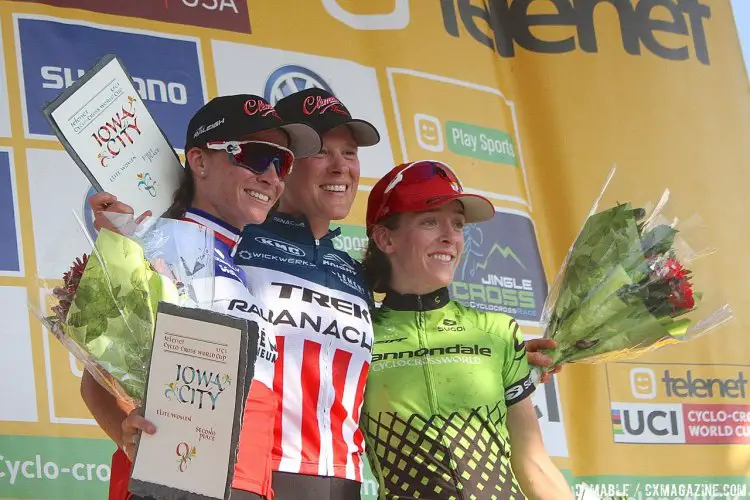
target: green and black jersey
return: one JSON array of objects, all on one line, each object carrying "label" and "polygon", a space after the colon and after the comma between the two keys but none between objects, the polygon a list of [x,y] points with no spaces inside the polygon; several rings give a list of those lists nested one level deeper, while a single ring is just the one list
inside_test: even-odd
[{"label": "green and black jersey", "polygon": [[429,295],[407,296],[389,293],[383,305],[373,316],[375,341],[360,425],[365,435],[368,458],[373,472],[378,480],[381,499],[498,500],[525,498],[511,470],[509,437],[506,421],[507,408],[529,396],[534,391],[522,335],[515,320],[505,314],[476,311],[450,300],[446,288]]}]

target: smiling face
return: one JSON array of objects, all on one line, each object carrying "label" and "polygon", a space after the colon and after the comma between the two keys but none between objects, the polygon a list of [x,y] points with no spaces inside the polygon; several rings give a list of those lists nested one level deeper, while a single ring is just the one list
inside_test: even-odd
[{"label": "smiling face", "polygon": [[395,230],[378,225],[373,231],[373,237],[381,251],[387,256],[391,264],[390,288],[400,293],[425,294],[449,285],[452,281],[455,270],[460,260],[464,247],[464,230],[465,221],[462,204],[458,201],[453,201],[434,210],[422,212],[400,214]]},{"label": "smiling face", "polygon": [[326,225],[332,220],[339,220],[348,216],[357,191],[360,174],[360,167],[357,144],[350,130],[345,124],[331,130],[323,135],[323,146],[320,152],[316,155],[295,161],[294,171],[287,177],[286,190],[281,201],[280,210],[297,216],[303,215],[310,220],[316,219],[326,221]]},{"label": "smiling face", "polygon": [[[248,224],[258,224],[265,220],[269,211],[279,198],[284,188],[284,183],[278,177],[274,168],[269,168],[260,176],[247,169],[234,165],[226,152],[194,148],[187,153],[196,188],[193,206],[216,216],[239,229]],[[286,134],[280,130],[268,130],[242,138],[242,140],[254,140],[270,142],[286,147],[289,143]]]}]

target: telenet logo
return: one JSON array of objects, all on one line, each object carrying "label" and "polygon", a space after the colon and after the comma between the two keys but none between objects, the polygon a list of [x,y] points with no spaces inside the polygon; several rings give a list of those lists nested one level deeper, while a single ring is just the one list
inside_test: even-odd
[{"label": "telenet logo", "polygon": [[[708,376],[702,377],[695,373],[701,367],[686,367],[681,369],[676,367],[669,367],[659,371],[658,378],[656,371],[651,368],[640,367],[630,369],[629,377],[632,396],[637,399],[654,399],[660,394],[662,398],[671,399],[748,399],[747,388],[748,380],[741,369],[726,369],[730,367],[721,367],[719,373],[712,373]],[[662,390],[658,390],[661,384]]]},{"label": "telenet logo", "polygon": [[657,385],[655,372],[649,368],[635,368],[630,370],[630,383],[633,396],[638,399],[654,399],[657,394]]}]

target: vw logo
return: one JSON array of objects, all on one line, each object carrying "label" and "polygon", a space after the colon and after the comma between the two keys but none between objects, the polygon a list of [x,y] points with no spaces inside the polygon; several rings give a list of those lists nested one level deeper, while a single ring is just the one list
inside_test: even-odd
[{"label": "vw logo", "polygon": [[287,65],[277,69],[271,74],[267,80],[264,91],[264,98],[274,106],[280,99],[296,92],[312,88],[319,88],[334,94],[329,85],[316,73],[304,67],[296,65]]}]

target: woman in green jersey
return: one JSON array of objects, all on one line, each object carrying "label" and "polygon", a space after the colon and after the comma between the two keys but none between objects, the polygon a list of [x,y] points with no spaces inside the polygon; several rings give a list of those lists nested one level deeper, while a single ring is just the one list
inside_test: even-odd
[{"label": "woman in green jersey", "polygon": [[430,160],[396,166],[373,187],[367,203],[367,230],[370,241],[364,261],[365,271],[374,292],[386,293],[382,306],[373,315],[375,342],[360,424],[365,436],[369,461],[379,484],[380,499],[542,499],[559,500],[572,498],[571,490],[545,450],[530,396],[533,391],[523,336],[516,321],[508,315],[471,309],[449,299],[448,289],[464,248],[464,224],[490,220],[496,211],[488,199],[464,193],[459,180],[447,165]]}]

